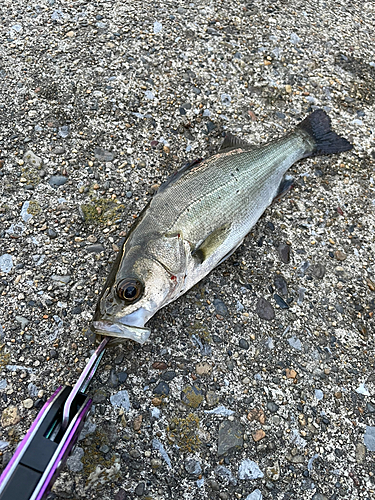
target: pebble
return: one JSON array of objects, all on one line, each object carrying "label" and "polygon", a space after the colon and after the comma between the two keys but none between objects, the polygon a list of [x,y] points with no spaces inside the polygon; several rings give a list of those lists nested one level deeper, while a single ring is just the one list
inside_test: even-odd
[{"label": "pebble", "polygon": [[194,385],[192,386],[188,385],[181,393],[181,399],[183,403],[192,408],[198,408],[203,400],[204,394],[203,390],[199,388]]},{"label": "pebble", "polygon": [[12,255],[8,254],[4,254],[0,256],[0,270],[4,273],[9,273],[13,267],[13,260]]},{"label": "pebble", "polygon": [[313,495],[312,500],[328,500],[328,497],[325,495],[319,492],[317,492]]},{"label": "pebble", "polygon": [[32,399],[30,398],[28,398],[22,401],[23,406],[27,409],[31,409],[33,407],[33,403],[34,404]]},{"label": "pebble", "polygon": [[124,390],[122,390],[115,394],[110,397],[110,401],[112,405],[116,407],[120,407],[127,411],[130,409],[130,401],[128,391]]},{"label": "pebble", "polygon": [[133,422],[133,429],[138,432],[141,428],[143,419],[142,415],[137,415],[139,416],[136,416]]},{"label": "pebble", "polygon": [[175,371],[171,370],[167,371],[166,370],[163,374],[162,372],[161,378],[165,381],[170,381],[174,379],[177,375]]},{"label": "pebble", "polygon": [[218,444],[218,450],[217,452],[218,456],[222,456],[235,449],[242,448],[243,444],[243,426],[239,422],[235,420],[231,421],[230,420],[226,420],[221,423],[219,427]]},{"label": "pebble", "polygon": [[114,154],[111,152],[99,147],[98,147],[94,149],[94,154],[96,159],[101,162],[112,162],[112,161],[114,158]]},{"label": "pebble", "polygon": [[16,425],[21,419],[18,413],[18,411],[17,407],[11,405],[7,407],[7,408],[3,410],[1,420],[1,424],[3,428],[10,426]]},{"label": "pebble", "polygon": [[86,251],[89,253],[96,253],[96,254],[101,252],[105,250],[105,247],[101,244],[94,244],[86,247]]},{"label": "pebble", "polygon": [[210,390],[208,391],[207,392],[205,397],[206,399],[206,401],[209,407],[211,407],[215,406],[218,402],[219,401],[219,397],[214,391]]},{"label": "pebble", "polygon": [[253,480],[264,477],[264,475],[260,469],[257,463],[249,459],[244,459],[241,463],[239,467],[238,474],[239,479],[244,480]]},{"label": "pebble", "polygon": [[312,267],[312,272],[313,276],[319,279],[322,279],[324,276],[326,271],[324,265],[320,263],[318,263],[313,266]]},{"label": "pebble", "polygon": [[340,261],[342,261],[346,260],[347,256],[343,251],[337,250],[334,254],[336,259]]},{"label": "pebble", "polygon": [[50,228],[47,231],[47,236],[52,239],[56,238],[58,236],[57,232]]},{"label": "pebble", "polygon": [[265,422],[265,414],[262,408],[255,408],[251,410],[250,410],[247,416],[247,419],[250,421],[257,421],[262,424],[266,423]]},{"label": "pebble", "polygon": [[289,309],[289,307],[288,305],[282,297],[277,294],[273,294],[275,295],[273,296],[276,303],[281,309]]},{"label": "pebble", "polygon": [[281,261],[286,264],[290,262],[290,255],[291,245],[282,243],[277,248],[278,253]]},{"label": "pebble", "polygon": [[213,304],[215,308],[216,313],[224,317],[228,315],[228,309],[224,302],[222,300],[218,299],[214,299]]},{"label": "pebble", "polygon": [[254,442],[257,442],[263,439],[266,435],[263,429],[259,429],[252,434],[252,439],[253,437]]},{"label": "pebble", "polygon": [[34,153],[30,150],[26,152],[23,157],[24,162],[38,169],[40,169],[42,166],[43,162],[42,158],[41,158]]},{"label": "pebble", "polygon": [[201,376],[204,375],[208,375],[210,374],[212,370],[212,366],[209,363],[205,362],[201,362],[196,365],[195,370],[197,374],[197,375]]},{"label": "pebble", "polygon": [[281,295],[286,296],[288,295],[288,292],[287,283],[283,276],[281,275],[275,275],[274,278],[274,285],[276,289]]},{"label": "pebble", "polygon": [[276,403],[272,401],[268,401],[267,404],[267,409],[272,413],[276,413],[278,411],[279,407]]},{"label": "pebble", "polygon": [[248,350],[249,348],[249,344],[247,340],[243,338],[242,337],[239,341],[239,346],[241,349]]},{"label": "pebble", "polygon": [[65,176],[61,175],[54,175],[53,177],[52,175],[48,182],[53,187],[58,187],[64,185],[68,180],[69,179]]},{"label": "pebble", "polygon": [[139,497],[143,496],[145,494],[146,488],[146,484],[144,482],[140,482],[136,487],[135,490],[135,494]]},{"label": "pebble", "polygon": [[297,337],[293,336],[288,339],[288,341],[289,345],[295,349],[301,351],[302,349],[302,345],[301,341]]},{"label": "pebble", "polygon": [[200,462],[192,458],[187,458],[185,461],[185,462],[184,466],[187,473],[193,475],[198,475],[202,472],[202,468],[201,467]]},{"label": "pebble", "polygon": [[127,500],[128,496],[127,492],[122,488],[120,488],[118,492],[114,495],[114,500]]},{"label": "pebble", "polygon": [[237,481],[237,480],[233,475],[231,471],[226,467],[222,465],[218,465],[215,469],[215,474],[220,477],[226,479],[231,485],[236,486],[238,482]]},{"label": "pebble", "polygon": [[261,500],[263,499],[261,491],[259,489],[255,489],[252,493],[247,496],[245,500]]},{"label": "pebble", "polygon": [[30,321],[26,318],[22,316],[18,316],[18,314],[15,318],[17,322],[19,322],[21,325],[21,329],[24,330],[24,329],[27,325],[29,322]]},{"label": "pebble", "polygon": [[366,430],[364,436],[364,443],[368,451],[375,451],[375,427],[373,426],[366,426]]},{"label": "pebble", "polygon": [[355,454],[356,462],[359,464],[361,464],[365,462],[366,454],[366,446],[362,443],[357,443],[356,446]]},{"label": "pebble", "polygon": [[52,280],[62,284],[66,284],[70,282],[71,278],[71,276],[69,275],[52,275],[51,278]]},{"label": "pebble", "polygon": [[278,461],[277,460],[274,464],[266,469],[266,474],[267,478],[271,480],[271,481],[275,481],[279,480],[280,476],[280,466]]},{"label": "pebble", "polygon": [[261,319],[270,320],[274,319],[275,315],[274,309],[270,302],[264,298],[260,297],[257,302],[256,305],[256,312]]},{"label": "pebble", "polygon": [[154,394],[163,395],[168,395],[170,391],[169,385],[165,382],[164,381],[160,381],[154,389],[153,392]]},{"label": "pebble", "polygon": [[82,470],[83,468],[83,464],[81,460],[83,458],[84,454],[84,450],[80,447],[77,446],[74,450],[73,452],[68,458],[66,462],[67,466],[71,472],[78,472]]}]

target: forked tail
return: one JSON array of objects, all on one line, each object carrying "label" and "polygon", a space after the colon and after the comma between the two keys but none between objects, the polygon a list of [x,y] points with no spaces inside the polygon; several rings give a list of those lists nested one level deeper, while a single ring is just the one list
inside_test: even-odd
[{"label": "forked tail", "polygon": [[340,136],[331,130],[331,121],[328,115],[322,110],[320,109],[315,111],[305,118],[297,127],[309,135],[309,139],[313,141],[313,149],[309,148],[306,152],[305,156],[316,156],[339,153],[350,150],[353,148],[352,144],[346,139]]}]

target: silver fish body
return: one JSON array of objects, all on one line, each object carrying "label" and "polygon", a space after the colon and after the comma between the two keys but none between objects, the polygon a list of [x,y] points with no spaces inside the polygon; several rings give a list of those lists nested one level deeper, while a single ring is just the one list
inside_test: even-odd
[{"label": "silver fish body", "polygon": [[179,171],[161,186],[128,235],[116,261],[99,300],[92,327],[97,334],[132,339],[142,343],[149,337],[149,331],[144,325],[158,310],[177,298],[199,281],[236,249],[278,193],[287,170],[297,161],[308,156],[334,153],[351,149],[351,144],[331,131],[329,118],[323,111],[318,110],[305,119],[292,133],[271,143],[253,148],[231,136],[227,138],[218,154],[184,168]]}]

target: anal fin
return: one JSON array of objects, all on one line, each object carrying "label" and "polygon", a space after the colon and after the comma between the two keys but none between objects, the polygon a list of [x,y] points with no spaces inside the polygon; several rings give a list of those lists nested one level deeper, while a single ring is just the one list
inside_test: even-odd
[{"label": "anal fin", "polygon": [[274,198],[274,201],[277,201],[281,199],[292,187],[295,182],[295,180],[292,176],[286,175],[282,178],[282,179],[277,192]]}]

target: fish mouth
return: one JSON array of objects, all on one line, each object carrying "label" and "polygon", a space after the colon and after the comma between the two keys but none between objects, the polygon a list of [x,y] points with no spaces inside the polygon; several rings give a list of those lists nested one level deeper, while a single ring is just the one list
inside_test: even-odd
[{"label": "fish mouth", "polygon": [[143,345],[148,339],[150,335],[151,331],[149,328],[139,327],[125,324],[117,322],[113,322],[104,320],[98,321],[92,321],[92,327],[93,331],[98,335],[113,337],[119,341],[123,340],[128,339],[135,341]]}]

